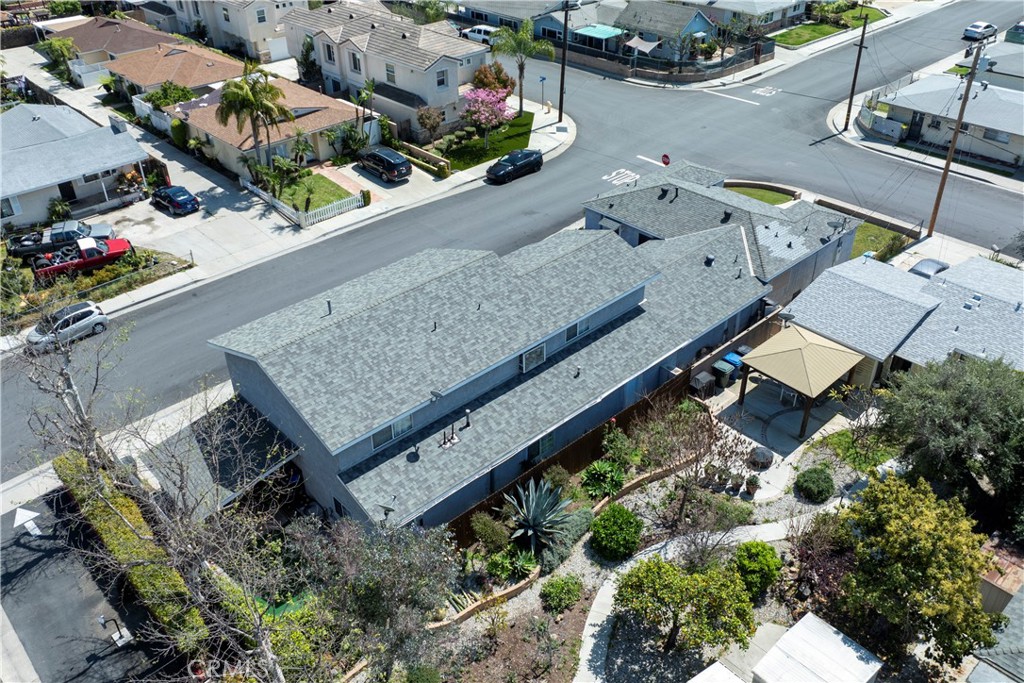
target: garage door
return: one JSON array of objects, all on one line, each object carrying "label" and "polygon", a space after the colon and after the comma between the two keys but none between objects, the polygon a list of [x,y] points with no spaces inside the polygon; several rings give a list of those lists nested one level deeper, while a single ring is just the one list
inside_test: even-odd
[{"label": "garage door", "polygon": [[268,40],[268,48],[270,55],[270,61],[276,61],[289,58],[289,56],[286,37],[280,37]]}]

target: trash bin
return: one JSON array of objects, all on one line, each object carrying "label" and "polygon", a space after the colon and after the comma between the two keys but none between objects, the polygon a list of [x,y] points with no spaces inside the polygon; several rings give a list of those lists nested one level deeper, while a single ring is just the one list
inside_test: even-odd
[{"label": "trash bin", "polygon": [[713,375],[706,372],[700,372],[690,380],[690,388],[693,395],[700,399],[705,400],[714,396],[715,378]]},{"label": "trash bin", "polygon": [[752,351],[751,347],[747,345],[741,345],[736,349],[735,353],[741,357],[746,355]]},{"label": "trash bin", "polygon": [[712,371],[716,379],[717,385],[722,388],[730,386],[732,382],[732,375],[736,367],[723,360],[718,360],[712,366]]},{"label": "trash bin", "polygon": [[735,352],[731,352],[724,357],[723,360],[733,366],[734,370],[732,374],[732,379],[735,381],[738,377],[743,364],[740,356]]}]

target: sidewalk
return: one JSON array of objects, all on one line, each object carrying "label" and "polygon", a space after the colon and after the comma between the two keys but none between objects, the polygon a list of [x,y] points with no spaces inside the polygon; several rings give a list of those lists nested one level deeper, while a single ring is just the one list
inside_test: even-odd
[{"label": "sidewalk", "polygon": [[[130,124],[128,130],[149,154],[167,163],[173,183],[183,185],[203,200],[204,212],[177,218],[166,217],[142,201],[101,218],[115,223],[119,234],[142,246],[193,259],[195,267],[103,302],[103,309],[113,315],[139,304],[223,276],[305,246],[317,240],[361,227],[381,215],[421,205],[482,180],[490,161],[441,180],[415,168],[411,179],[401,184],[386,186],[356,170],[353,165],[319,170],[337,178],[342,185],[370,189],[374,200],[369,205],[300,230],[252,195],[167,142]],[[61,83],[41,68],[47,61],[28,46],[3,51],[8,73],[24,75],[59,99],[102,125],[109,125],[110,112],[100,104],[101,87],[73,89]],[[524,108],[535,116],[529,147],[540,149],[548,161],[565,151],[576,137],[576,123],[567,116],[559,124],[557,112],[527,100]],[[0,352],[20,347],[20,336],[0,337]],[[512,95],[509,106],[518,106],[518,99]]]}]

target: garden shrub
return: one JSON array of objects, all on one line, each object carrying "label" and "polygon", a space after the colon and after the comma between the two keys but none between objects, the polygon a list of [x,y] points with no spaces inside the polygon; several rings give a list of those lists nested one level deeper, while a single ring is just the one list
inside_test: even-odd
[{"label": "garden shrub", "polygon": [[636,514],[620,504],[612,503],[595,519],[592,525],[592,534],[591,543],[595,551],[603,558],[615,561],[626,559],[634,554],[638,548],[643,527],[643,522]]},{"label": "garden shrub", "polygon": [[582,487],[587,494],[596,500],[613,495],[623,488],[625,480],[625,473],[623,467],[616,461],[602,459],[594,462],[585,469],[581,476]]},{"label": "garden shrub", "polygon": [[540,598],[545,610],[556,613],[561,613],[572,607],[580,600],[583,586],[582,580],[578,575],[570,574],[565,576],[554,577],[546,581],[540,591]]},{"label": "garden shrub", "polygon": [[618,464],[624,471],[628,468],[638,466],[642,459],[643,450],[630,439],[623,430],[613,425],[606,427],[602,442],[602,448],[606,459]]},{"label": "garden shrub", "polygon": [[526,578],[538,565],[536,557],[532,551],[523,549],[516,550],[511,547],[508,551],[511,563],[511,578],[518,581]]},{"label": "garden shrub", "polygon": [[510,532],[508,528],[485,512],[477,512],[471,516],[470,524],[475,536],[481,543],[489,554],[497,553],[509,545],[510,539]]},{"label": "garden shrub", "polygon": [[454,136],[455,140],[461,142],[465,140],[467,136],[466,132],[463,130],[458,130],[454,132]]},{"label": "garden shrub", "polygon": [[754,512],[753,504],[724,495],[715,495],[713,500],[716,516],[720,521],[722,530],[751,523]]},{"label": "garden shrub", "polygon": [[[106,473],[101,475],[105,482],[105,497],[110,506],[99,498],[93,481],[87,476],[88,468],[85,458],[76,453],[66,453],[53,460],[54,469],[83,514],[113,558],[120,564],[127,567],[126,577],[141,601],[174,639],[181,652],[196,652],[200,643],[210,635],[197,607],[189,607],[190,593],[181,575],[174,569],[163,563],[169,561],[165,552],[155,542],[139,536],[152,537],[152,532],[135,502],[115,488]],[[127,519],[135,531],[126,524]]]},{"label": "garden shrub", "polygon": [[440,178],[443,179],[450,177],[451,173],[449,166],[443,162],[439,162],[436,166],[436,171],[435,175]]},{"label": "garden shrub", "polygon": [[568,471],[563,467],[559,465],[553,465],[544,471],[542,478],[547,481],[552,488],[561,489],[564,495],[571,477]]},{"label": "garden shrub", "polygon": [[537,559],[531,550],[520,549],[510,546],[490,556],[487,561],[486,568],[488,575],[502,583],[509,581],[519,581],[527,577],[538,565]]},{"label": "garden shrub", "polygon": [[901,233],[894,233],[885,243],[879,251],[874,254],[874,258],[879,261],[887,262],[895,256],[903,251],[904,247],[909,243],[909,239]]},{"label": "garden shrub", "polygon": [[749,541],[738,545],[734,558],[734,564],[752,600],[759,596],[778,580],[783,563],[773,547],[762,541]]},{"label": "garden shrub", "polygon": [[331,158],[331,162],[334,167],[340,167],[352,162],[351,156],[343,155],[337,155]]},{"label": "garden shrub", "polygon": [[364,189],[360,191],[360,195],[364,206],[369,206],[371,202],[371,194],[369,190]]},{"label": "garden shrub", "polygon": [[467,126],[462,130],[464,130],[468,138],[472,138],[476,137],[477,133],[477,128],[474,126]]},{"label": "garden shrub", "polygon": [[442,679],[439,670],[431,665],[422,664],[412,666],[407,670],[406,677],[406,683],[441,683]]},{"label": "garden shrub", "polygon": [[171,138],[174,145],[180,149],[187,149],[188,126],[181,120],[176,118],[171,120]]},{"label": "garden shrub", "polygon": [[592,511],[588,508],[583,508],[570,513],[560,535],[554,544],[548,546],[543,549],[540,556],[540,564],[543,575],[551,573],[567,559],[572,550],[573,545],[589,530],[594,518]]},{"label": "garden shrub", "polygon": [[795,482],[795,488],[799,494],[809,501],[816,504],[824,503],[835,493],[835,485],[830,473],[822,467],[818,466],[799,472]]},{"label": "garden shrub", "polygon": [[492,578],[500,582],[504,582],[508,580],[512,573],[512,561],[507,549],[506,549],[492,555],[487,559],[486,566],[486,572]]}]

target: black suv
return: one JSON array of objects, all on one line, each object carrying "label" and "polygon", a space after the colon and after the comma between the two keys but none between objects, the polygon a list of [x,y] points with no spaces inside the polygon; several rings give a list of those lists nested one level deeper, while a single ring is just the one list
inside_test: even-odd
[{"label": "black suv", "polygon": [[389,148],[383,147],[368,153],[360,159],[359,163],[363,169],[376,174],[385,182],[398,180],[407,177],[411,174],[411,164],[405,156]]}]

